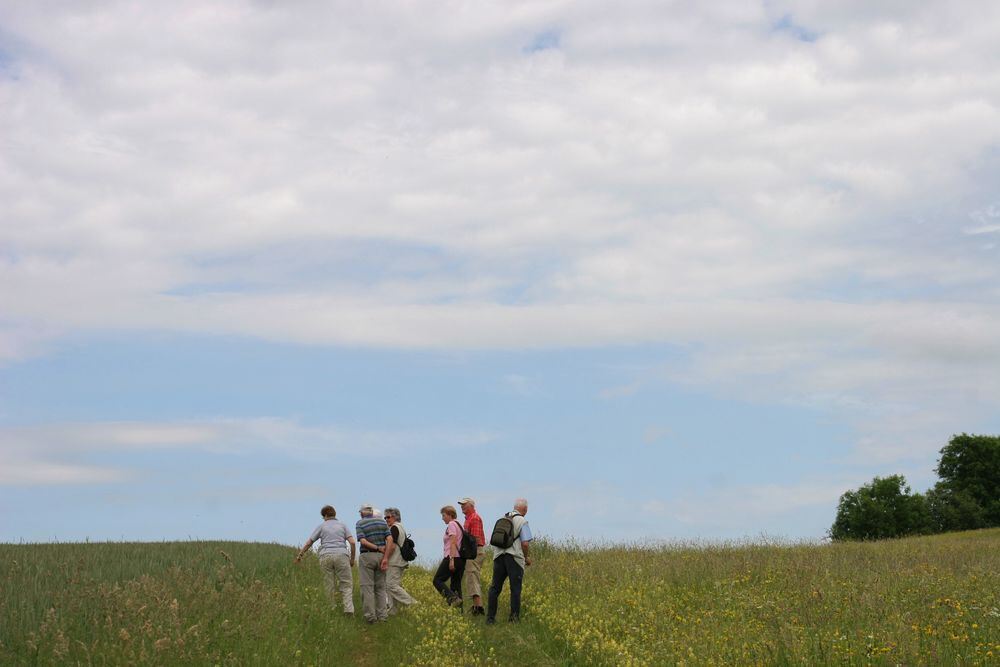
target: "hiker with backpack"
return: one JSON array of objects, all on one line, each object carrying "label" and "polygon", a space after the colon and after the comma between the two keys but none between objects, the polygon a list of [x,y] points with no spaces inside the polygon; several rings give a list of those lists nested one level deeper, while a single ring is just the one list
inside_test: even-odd
[{"label": "hiker with backpack", "polygon": [[353,616],[354,611],[353,594],[353,580],[352,569],[355,563],[355,553],[356,543],[347,526],[336,518],[336,511],[334,507],[327,505],[320,510],[324,521],[312,533],[293,561],[299,564],[303,556],[317,540],[320,541],[319,562],[323,574],[325,587],[331,606],[336,607],[336,594],[339,587],[344,614]]},{"label": "hiker with backpack", "polygon": [[475,509],[475,500],[470,497],[465,497],[458,501],[462,511],[465,516],[464,531],[475,539],[477,547],[475,558],[466,561],[465,571],[462,586],[465,597],[472,597],[473,603],[471,615],[484,615],[485,611],[482,605],[481,578],[481,571],[486,553],[485,547],[486,541],[482,519]]},{"label": "hiker with backpack", "polygon": [[390,508],[384,509],[384,518],[390,530],[390,535],[386,542],[386,548],[381,565],[381,569],[386,572],[386,589],[388,600],[388,615],[394,615],[401,609],[418,603],[402,586],[402,579],[404,571],[412,560],[417,558],[412,539],[408,536],[402,523],[399,508]]},{"label": "hiker with backpack", "polygon": [[438,590],[451,606],[462,606],[462,590],[461,585],[465,567],[465,560],[461,554],[462,539],[464,532],[457,520],[457,512],[453,506],[448,505],[441,508],[440,513],[446,528],[443,539],[443,558],[433,578],[433,585]]},{"label": "hiker with backpack", "polygon": [[520,498],[515,501],[513,510],[497,520],[490,541],[493,548],[493,580],[489,591],[486,624],[494,624],[498,605],[498,598],[503,589],[504,581],[509,578],[511,592],[509,622],[519,622],[522,583],[525,567],[531,565],[529,544],[533,538],[526,517],[528,509],[527,499]]}]

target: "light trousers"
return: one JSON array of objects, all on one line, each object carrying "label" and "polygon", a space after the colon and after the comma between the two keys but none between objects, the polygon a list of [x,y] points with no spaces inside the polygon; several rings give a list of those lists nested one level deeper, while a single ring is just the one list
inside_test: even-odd
[{"label": "light trousers", "polygon": [[486,547],[480,546],[477,550],[477,555],[475,559],[470,559],[466,561],[465,570],[463,577],[462,589],[464,597],[482,596],[481,585],[481,572],[486,554]]},{"label": "light trousers", "polygon": [[366,552],[359,555],[359,580],[365,620],[371,622],[387,619],[386,598],[386,573],[380,569],[382,554],[375,552]]},{"label": "light trousers", "polygon": [[332,606],[337,607],[336,600],[338,589],[341,595],[344,613],[354,613],[353,592],[353,579],[350,558],[347,554],[335,554],[320,557],[319,562],[323,574],[326,591]]},{"label": "light trousers", "polygon": [[410,606],[417,601],[402,587],[402,579],[406,566],[401,566],[389,565],[386,575],[386,588],[388,595],[388,612],[391,614],[398,612],[400,608]]}]

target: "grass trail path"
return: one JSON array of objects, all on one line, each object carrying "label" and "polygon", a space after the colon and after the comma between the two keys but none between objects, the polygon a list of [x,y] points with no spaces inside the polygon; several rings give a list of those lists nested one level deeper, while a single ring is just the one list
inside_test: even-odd
[{"label": "grass trail path", "polygon": [[524,622],[517,624],[507,624],[506,594],[502,601],[500,619],[495,625],[487,626],[484,617],[469,614],[448,606],[431,584],[432,572],[422,568],[410,567],[404,578],[404,586],[419,603],[391,618],[389,622],[366,628],[373,640],[380,665],[418,664],[423,665],[498,665],[521,664],[545,667],[570,664],[558,646],[554,646],[536,623]]}]

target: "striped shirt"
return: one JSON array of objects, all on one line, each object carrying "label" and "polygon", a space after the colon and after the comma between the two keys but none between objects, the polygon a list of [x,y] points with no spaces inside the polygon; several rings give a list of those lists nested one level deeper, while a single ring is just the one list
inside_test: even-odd
[{"label": "striped shirt", "polygon": [[[365,517],[356,522],[356,534],[359,545],[362,539],[365,539],[379,547],[385,546],[386,540],[390,533],[388,526],[383,519],[374,517]],[[364,552],[371,551],[363,546],[361,549]]]},{"label": "striped shirt", "polygon": [[465,517],[464,530],[475,538],[478,546],[485,546],[486,542],[484,532],[483,522],[479,514],[473,510],[470,514]]}]

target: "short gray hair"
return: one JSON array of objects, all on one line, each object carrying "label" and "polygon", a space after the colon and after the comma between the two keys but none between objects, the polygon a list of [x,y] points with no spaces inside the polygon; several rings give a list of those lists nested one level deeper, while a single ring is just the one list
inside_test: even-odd
[{"label": "short gray hair", "polygon": [[527,499],[523,498],[517,498],[514,502],[514,508],[521,507],[528,507],[528,503]]},{"label": "short gray hair", "polygon": [[397,521],[401,521],[401,516],[399,508],[390,507],[384,508],[383,515],[386,517],[392,517]]}]

